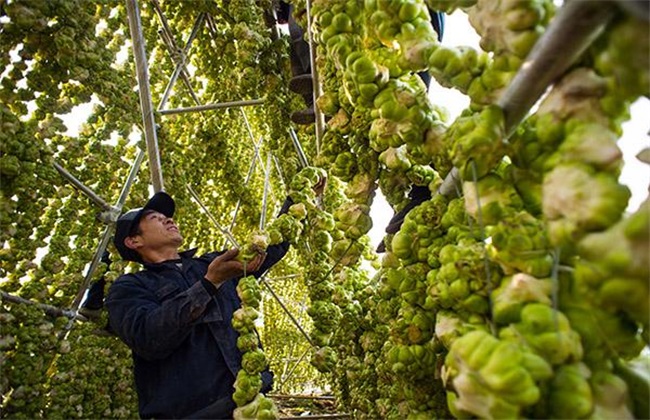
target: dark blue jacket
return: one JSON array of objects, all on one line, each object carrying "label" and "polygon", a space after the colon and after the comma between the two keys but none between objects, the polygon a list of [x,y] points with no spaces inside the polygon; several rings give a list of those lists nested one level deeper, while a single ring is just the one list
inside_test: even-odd
[{"label": "dark blue jacket", "polygon": [[[144,271],[122,275],[110,288],[106,302],[112,328],[132,350],[136,387],[139,400],[139,413],[142,418],[176,418],[192,416],[219,401],[226,401],[230,411],[234,406],[231,399],[235,377],[241,366],[241,354],[236,345],[237,333],[231,325],[232,313],[241,306],[236,291],[238,279],[226,281],[218,289],[204,278],[209,263],[222,252],[209,253],[194,259],[195,249],[181,253],[181,259],[154,264],[144,264]],[[258,277],[283,257],[290,246],[285,243],[268,247],[266,259],[259,271],[250,274]],[[262,374],[265,392],[271,389],[272,374],[268,370]],[[206,417],[216,416],[207,412]]]}]

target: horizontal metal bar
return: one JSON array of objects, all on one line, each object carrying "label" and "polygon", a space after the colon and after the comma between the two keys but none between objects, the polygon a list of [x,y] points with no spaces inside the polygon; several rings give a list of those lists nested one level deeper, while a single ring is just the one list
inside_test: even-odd
[{"label": "horizontal metal bar", "polygon": [[277,399],[298,399],[321,400],[334,400],[337,399],[333,396],[320,396],[312,395],[314,396],[306,395],[291,395],[271,394],[266,395],[270,398]]},{"label": "horizontal metal bar", "polygon": [[350,414],[342,413],[344,414],[319,414],[315,415],[295,416],[284,416],[278,417],[282,420],[286,420],[315,419],[344,419],[351,418]]},{"label": "horizontal metal bar", "polygon": [[235,107],[248,106],[263,105],[265,101],[262,99],[255,99],[253,100],[228,102],[208,104],[198,106],[181,108],[168,109],[159,111],[161,115],[181,114],[182,113],[198,112],[216,109],[225,108],[231,108]]}]

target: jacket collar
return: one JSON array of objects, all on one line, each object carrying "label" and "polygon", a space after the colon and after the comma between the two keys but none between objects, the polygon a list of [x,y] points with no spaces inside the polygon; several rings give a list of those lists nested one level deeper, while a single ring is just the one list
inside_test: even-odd
[{"label": "jacket collar", "polygon": [[197,248],[193,248],[179,253],[180,259],[176,259],[163,261],[158,263],[152,263],[144,262],[143,265],[146,269],[153,270],[160,270],[166,268],[170,263],[174,263],[179,262],[183,259],[188,258],[192,258],[197,252]]}]

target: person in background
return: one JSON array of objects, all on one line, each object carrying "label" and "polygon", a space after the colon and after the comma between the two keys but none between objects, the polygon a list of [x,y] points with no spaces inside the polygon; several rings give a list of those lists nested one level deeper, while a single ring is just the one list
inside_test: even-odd
[{"label": "person in background", "polygon": [[[406,215],[414,208],[420,204],[432,198],[431,192],[427,186],[412,185],[408,195],[409,201],[405,207],[394,215],[389,222],[385,230],[386,234],[393,234],[399,231]],[[430,16],[432,25],[438,36],[438,41],[442,42],[444,31],[445,15],[441,12],[435,12],[429,9]],[[428,72],[424,71],[417,74],[425,84],[428,90],[432,78]],[[377,252],[381,253],[386,251],[384,240],[382,240],[376,249]]]},{"label": "person in background", "polygon": [[[234,382],[241,365],[241,354],[236,344],[238,336],[231,323],[233,313],[242,305],[236,291],[238,280],[247,274],[258,278],[284,257],[290,245],[286,242],[269,246],[264,254],[260,254],[245,264],[237,260],[238,250],[232,249],[207,253],[196,257],[196,249],[179,251],[184,238],[174,220],[175,202],[166,192],[157,192],[142,207],[128,211],[118,218],[113,242],[123,260],[138,262],[144,266],[142,271],[122,275],[110,286],[105,303],[111,326],[117,336],[131,348],[134,365],[134,374],[139,403],[139,413],[142,418],[231,418],[236,405],[232,399]],[[272,386],[273,375],[267,368],[262,374],[262,392],[268,392]],[[321,195],[326,182],[323,178],[313,189],[317,194]],[[280,214],[286,213],[293,202],[288,197],[282,207]]]},{"label": "person in background", "polygon": [[[315,116],[313,100],[313,82],[311,74],[310,49],[309,43],[304,40],[304,31],[296,22],[293,16],[293,6],[283,1],[279,1],[277,9],[277,23],[282,24],[288,24],[290,35],[290,56],[292,75],[289,84],[289,89],[303,96],[306,108],[291,114],[291,119],[294,123],[305,125],[315,123]],[[408,193],[409,203],[392,217],[385,231],[389,234],[396,233],[400,228],[407,213],[421,203],[431,199],[431,193],[427,186],[419,186],[413,185]],[[442,42],[444,33],[445,21],[445,13],[429,10],[431,23],[438,36],[438,41]],[[431,80],[431,75],[426,71],[417,73],[428,90]],[[385,245],[383,241],[377,246],[376,252],[385,252]]]},{"label": "person in background", "polygon": [[[306,107],[301,110],[293,112],[290,117],[295,124],[307,125],[315,122],[315,115],[313,97],[313,82],[311,74],[310,48],[309,43],[305,41],[305,32],[296,22],[293,15],[293,6],[283,1],[279,1],[277,8],[277,23],[282,24],[288,24],[290,37],[290,56],[292,76],[289,82],[289,89],[294,92],[300,94],[303,98]],[[432,25],[438,36],[438,41],[441,42],[443,37],[445,20],[443,12],[435,12],[429,9],[430,17]],[[430,84],[431,78],[428,72],[424,71],[418,74],[428,89]]]},{"label": "person in background", "polygon": [[277,8],[277,24],[288,24],[290,39],[290,57],[292,77],[289,83],[289,89],[294,92],[300,94],[303,98],[306,108],[292,113],[290,117],[294,123],[303,125],[310,124],[315,122],[315,115],[313,105],[313,86],[311,74],[311,69],[310,48],[309,44],[305,39],[305,33],[302,28],[298,25],[293,15],[293,6],[283,1],[279,1]]}]

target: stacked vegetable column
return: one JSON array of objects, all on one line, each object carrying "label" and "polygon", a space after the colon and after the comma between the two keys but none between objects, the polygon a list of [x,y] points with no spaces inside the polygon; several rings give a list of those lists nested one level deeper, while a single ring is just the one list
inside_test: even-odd
[{"label": "stacked vegetable column", "polygon": [[[405,205],[405,193],[414,185],[428,185],[433,193],[454,165],[462,178],[458,199],[437,195],[409,212],[399,232],[386,240],[388,251],[372,286],[374,293],[359,315],[359,328],[350,338],[360,339],[366,366],[374,366],[375,385],[364,379],[372,375],[348,375],[348,386],[374,403],[362,405],[340,393],[346,408],[362,417],[414,418],[455,417],[647,417],[648,380],[629,367],[648,341],[648,235],[650,226],[648,200],[634,215],[624,216],[630,191],[618,182],[622,160],[616,142],[631,102],[648,93],[648,24],[620,13],[580,61],[558,81],[536,112],[518,127],[509,142],[502,111],[494,104],[556,12],[551,2],[444,2],[447,11],[462,6],[481,38],[481,50],[441,47],[431,25],[426,3],[414,1],[314,2],[312,12],[324,92],[317,105],[330,116],[320,163],[332,166],[331,173],[348,183],[348,197],[353,199],[360,177],[375,176],[382,191],[397,211]],[[442,84],[468,94],[472,103],[450,126],[428,100],[423,86],[413,72],[427,70]],[[346,372],[351,367],[339,361],[338,368]]]}]

